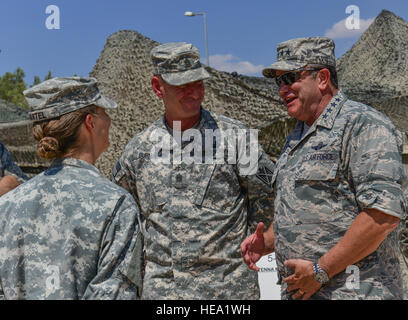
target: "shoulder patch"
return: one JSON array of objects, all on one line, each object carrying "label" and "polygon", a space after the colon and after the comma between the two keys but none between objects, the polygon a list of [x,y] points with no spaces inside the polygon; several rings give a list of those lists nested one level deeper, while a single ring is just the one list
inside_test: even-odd
[{"label": "shoulder patch", "polygon": [[271,186],[273,178],[273,173],[270,169],[265,166],[264,167],[260,167],[257,172],[256,177],[267,185],[270,186]]}]

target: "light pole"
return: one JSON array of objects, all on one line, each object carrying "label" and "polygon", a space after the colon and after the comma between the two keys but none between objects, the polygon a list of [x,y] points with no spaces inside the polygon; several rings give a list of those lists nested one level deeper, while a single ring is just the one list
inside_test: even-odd
[{"label": "light pole", "polygon": [[202,15],[204,19],[204,31],[205,35],[206,49],[206,56],[207,64],[208,68],[210,66],[209,63],[208,46],[207,29],[206,19],[206,15],[205,12],[194,13],[188,11],[184,13],[184,15],[190,17],[198,15]]}]

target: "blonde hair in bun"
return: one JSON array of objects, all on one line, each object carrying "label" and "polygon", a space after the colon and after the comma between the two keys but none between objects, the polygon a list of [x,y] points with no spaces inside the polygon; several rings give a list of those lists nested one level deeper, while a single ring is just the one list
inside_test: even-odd
[{"label": "blonde hair in bun", "polygon": [[74,152],[78,147],[78,140],[79,130],[87,115],[90,114],[97,115],[97,106],[92,105],[87,107],[79,109],[54,119],[48,120],[38,123],[33,126],[33,136],[38,142],[37,147],[37,151],[40,157],[51,160],[55,158],[63,158]]},{"label": "blonde hair in bun", "polygon": [[43,137],[39,142],[37,146],[37,150],[40,157],[47,159],[51,159],[56,158],[59,156],[59,144],[57,139],[53,137]]}]

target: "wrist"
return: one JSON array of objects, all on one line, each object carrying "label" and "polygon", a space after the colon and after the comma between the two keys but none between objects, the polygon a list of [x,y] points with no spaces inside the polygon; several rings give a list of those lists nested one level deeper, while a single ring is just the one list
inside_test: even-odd
[{"label": "wrist", "polygon": [[333,275],[331,274],[329,265],[325,262],[324,256],[323,255],[320,259],[316,260],[316,261],[320,267],[322,269],[328,274],[329,278],[332,278]]},{"label": "wrist", "polygon": [[264,235],[264,242],[263,255],[266,255],[271,253],[274,252],[274,237],[271,239],[265,232]]},{"label": "wrist", "polygon": [[327,284],[330,280],[330,277],[325,268],[320,265],[319,261],[315,261],[313,264],[313,273],[315,281],[316,281],[323,285]]}]

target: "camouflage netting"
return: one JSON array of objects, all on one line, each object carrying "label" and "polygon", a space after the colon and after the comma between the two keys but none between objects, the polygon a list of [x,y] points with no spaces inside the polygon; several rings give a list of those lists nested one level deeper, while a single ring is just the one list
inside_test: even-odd
[{"label": "camouflage netting", "polygon": [[390,117],[398,128],[404,132],[408,131],[408,23],[389,11],[383,10],[366,31],[347,53],[337,60],[337,67],[340,85],[350,98],[373,106]]},{"label": "camouflage netting", "polygon": [[337,61],[337,67],[340,85],[350,99],[360,101],[372,106],[387,115],[404,135],[403,161],[405,170],[408,175],[408,146],[407,142],[408,130],[408,23],[391,12],[383,10],[351,49]]},{"label": "camouflage netting", "polygon": [[[407,95],[408,83],[408,23],[401,18],[384,9],[366,31],[347,53],[342,56],[337,62],[337,68],[339,75],[340,81],[347,90],[364,98],[364,100],[371,103],[386,98],[390,98]],[[364,88],[363,92],[360,91]]]},{"label": "camouflage netting", "polygon": [[17,106],[7,101],[0,99],[0,128],[11,122],[23,121],[29,119],[28,115],[28,111],[25,109]]},{"label": "camouflage netting", "polygon": [[[408,121],[407,113],[408,107],[408,23],[392,13],[384,10],[349,51],[337,60],[340,86],[350,98],[373,106],[389,116],[406,137]],[[164,113],[162,101],[156,97],[150,85],[153,69],[150,58],[150,51],[158,43],[134,31],[119,31],[108,38],[100,57],[90,75],[98,79],[103,93],[118,103],[119,109],[112,111],[111,146],[98,160],[97,165],[105,176],[109,176],[111,169],[128,141],[138,132],[146,127]],[[277,94],[277,87],[273,80],[264,78],[243,76],[236,73],[222,72],[206,67],[212,78],[206,81],[206,97],[203,104],[204,108],[238,119],[251,128],[258,128],[260,141],[264,149],[273,157],[277,157],[287,134],[293,129],[296,121],[289,118]],[[22,122],[26,116],[21,108],[7,106],[0,101],[0,138],[11,151],[18,164],[28,170],[36,166],[42,169],[45,164],[36,154],[29,124]],[[404,163],[408,163],[408,145],[405,149]]]}]

